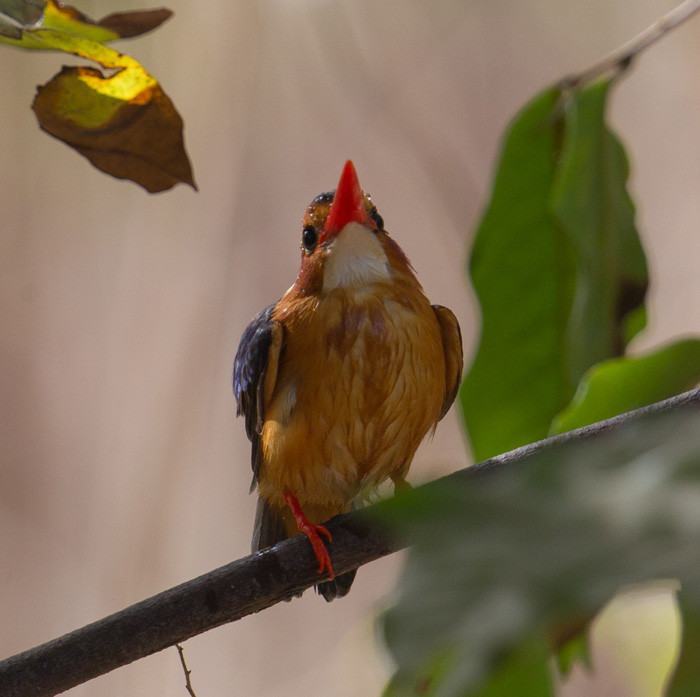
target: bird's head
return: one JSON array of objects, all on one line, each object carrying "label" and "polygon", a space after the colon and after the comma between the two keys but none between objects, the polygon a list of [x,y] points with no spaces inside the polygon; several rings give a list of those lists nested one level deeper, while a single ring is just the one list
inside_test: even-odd
[{"label": "bird's head", "polygon": [[295,287],[296,291],[325,294],[339,288],[353,289],[366,288],[373,283],[388,283],[392,281],[396,273],[412,273],[409,262],[401,249],[386,233],[383,221],[371,199],[361,188],[353,163],[349,159],[345,165],[336,190],[316,197],[307,208],[303,221],[301,242],[302,258],[300,271]]}]

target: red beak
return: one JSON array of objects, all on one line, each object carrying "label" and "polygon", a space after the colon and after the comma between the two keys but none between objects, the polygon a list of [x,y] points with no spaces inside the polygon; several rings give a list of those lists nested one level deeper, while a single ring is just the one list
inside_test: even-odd
[{"label": "red beak", "polygon": [[339,181],[329,213],[327,217],[324,229],[319,240],[319,244],[335,236],[350,222],[355,222],[365,225],[371,225],[370,219],[365,209],[363,199],[363,193],[352,161],[348,160],[345,165]]}]

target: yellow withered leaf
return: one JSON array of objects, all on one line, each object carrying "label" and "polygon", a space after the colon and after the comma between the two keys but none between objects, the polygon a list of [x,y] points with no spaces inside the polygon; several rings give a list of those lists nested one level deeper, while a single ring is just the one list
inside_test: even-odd
[{"label": "yellow withered leaf", "polygon": [[171,10],[164,8],[111,14],[97,21],[92,19],[75,8],[60,3],[55,0],[47,0],[43,27],[57,29],[103,42],[118,38],[128,38],[140,35],[152,30],[161,24],[173,14]]},{"label": "yellow withered leaf", "polygon": [[101,42],[111,41],[120,38],[129,38],[143,34],[154,29],[172,16],[172,11],[166,8],[153,9],[111,14],[99,20],[94,20],[72,6],[64,5],[56,0],[0,0],[0,41],[28,49],[49,49],[53,47],[32,41],[32,31],[39,29],[53,29],[57,31]]},{"label": "yellow withered leaf", "polygon": [[[0,12],[9,19],[0,28],[0,41],[28,49],[65,51],[96,62],[102,67],[66,67],[45,85],[38,87],[33,109],[43,130],[74,148],[98,168],[113,176],[132,180],[150,192],[164,191],[181,182],[196,188],[190,164],[184,147],[182,119],[158,83],[137,61],[106,46],[102,42],[143,33],[156,27],[173,13],[166,9],[114,14],[96,22],[72,7],[62,5],[55,0],[0,0]],[[18,37],[11,34],[15,27],[19,32]],[[32,3],[33,13],[27,11]],[[12,12],[7,11],[12,2]]]},{"label": "yellow withered leaf", "polygon": [[116,99],[104,93],[97,95],[91,84],[110,81],[97,69],[81,67],[77,68],[65,68],[46,85],[38,88],[33,108],[43,130],[74,148],[99,169],[118,178],[130,179],[152,193],[166,190],[181,182],[196,188],[182,138],[182,120],[167,96],[155,80],[128,100]]}]

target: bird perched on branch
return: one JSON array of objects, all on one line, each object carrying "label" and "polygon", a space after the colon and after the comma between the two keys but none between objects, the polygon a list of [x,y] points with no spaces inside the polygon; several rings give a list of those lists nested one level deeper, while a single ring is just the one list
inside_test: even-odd
[{"label": "bird perched on branch", "polygon": [[346,595],[355,576],[354,570],[335,577],[328,548],[331,537],[323,523],[336,514],[347,512],[358,497],[388,478],[400,486],[422,438],[437,425],[454,401],[461,375],[463,359],[459,324],[450,309],[429,303],[404,252],[385,230],[383,222],[369,196],[362,192],[352,161],[346,162],[336,191],[317,196],[305,211],[301,237],[301,266],[297,280],[281,299],[258,314],[244,332],[234,361],[233,384],[239,413],[244,415],[247,435],[252,442],[253,487],[257,486],[259,496],[252,545],[255,552],[302,531],[309,539],[319,563],[319,574],[327,572],[328,580],[318,583],[317,590],[327,601]]}]

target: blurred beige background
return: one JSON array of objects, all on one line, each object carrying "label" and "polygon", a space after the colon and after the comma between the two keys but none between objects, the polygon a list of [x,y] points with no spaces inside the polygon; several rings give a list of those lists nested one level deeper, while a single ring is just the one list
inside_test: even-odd
[{"label": "blurred beige background", "polygon": [[[110,179],[63,145],[38,130],[30,106],[36,84],[45,82],[72,57],[0,49],[0,395],[0,655],[8,657],[248,553],[255,502],[249,488],[249,445],[236,415],[229,379],[237,342],[249,318],[287,289],[296,276],[301,215],[313,196],[334,187],[344,160],[353,157],[363,186],[373,194],[389,230],[411,258],[431,300],[452,307],[461,321],[468,352],[477,338],[478,318],[463,273],[467,245],[488,195],[501,130],[528,97],[565,73],[586,67],[642,30],[675,3],[658,0],[534,0],[527,2],[496,0],[362,0],[171,0],[175,17],[154,34],[119,44],[159,79],[185,119],[187,144],[201,192],[184,187],[151,197],[133,184]],[[611,118],[633,156],[632,186],[653,277],[649,327],[635,348],[652,346],[700,327],[699,238],[696,222],[700,213],[700,17],[650,50],[615,92]],[[361,569],[350,596],[330,605],[312,594],[185,642],[186,653],[198,697],[232,696],[270,697],[377,695],[388,667],[373,639],[373,617],[389,600],[401,560],[395,557]],[[70,697],[185,695],[177,653],[173,648],[69,691]],[[463,466],[469,458],[455,413],[449,415],[415,461],[410,480],[418,482]],[[83,0],[79,8],[95,17],[144,6],[133,0]]]}]

